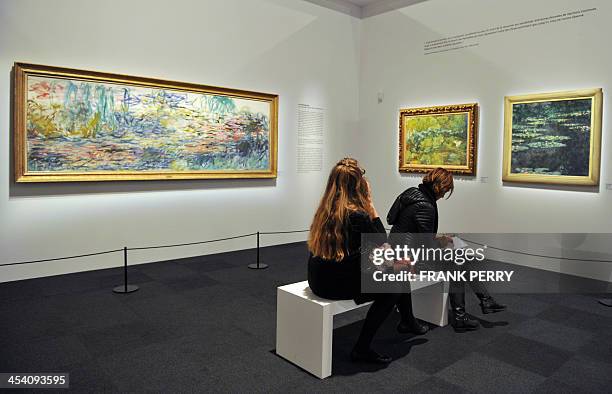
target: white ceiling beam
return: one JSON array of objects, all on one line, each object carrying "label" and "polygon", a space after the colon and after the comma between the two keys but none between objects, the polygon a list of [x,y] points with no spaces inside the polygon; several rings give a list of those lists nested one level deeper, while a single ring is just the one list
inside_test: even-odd
[{"label": "white ceiling beam", "polygon": [[362,7],[345,0],[304,0],[339,12],[341,12],[350,15],[357,18],[362,18]]},{"label": "white ceiling beam", "polygon": [[378,0],[364,6],[360,6],[347,0],[304,0],[309,2],[340,12],[350,15],[357,18],[365,18],[380,14],[405,7],[428,0]]},{"label": "white ceiling beam", "polygon": [[428,0],[380,0],[361,7],[361,17],[365,18],[380,14],[412,5],[423,2]]}]

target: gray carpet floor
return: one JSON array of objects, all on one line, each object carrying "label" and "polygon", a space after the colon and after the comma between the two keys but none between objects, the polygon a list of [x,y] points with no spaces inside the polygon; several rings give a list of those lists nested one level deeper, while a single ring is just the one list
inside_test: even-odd
[{"label": "gray carpet floor", "polygon": [[[0,284],[0,372],[70,372],[71,392],[298,392],[549,393],[612,393],[612,310],[596,303],[599,294],[503,294],[496,297],[510,307],[506,313],[480,315],[476,298],[468,294],[468,311],[481,322],[482,328],[476,332],[457,334],[450,327],[434,328],[424,336],[399,335],[394,331],[398,316],[391,316],[376,337],[375,348],[394,357],[394,361],[386,367],[350,363],[348,354],[359,332],[365,308],[335,317],[333,376],[322,381],[275,355],[276,286],[306,280],[307,251],[303,243],[262,248],[262,260],[270,265],[269,269],[257,271],[245,268],[254,260],[255,252],[250,250],[135,266],[130,268],[130,281],[140,286],[140,291],[127,295],[113,294],[111,288],[122,281],[121,269],[110,269]],[[533,270],[526,273],[542,281],[559,282],[559,275]],[[602,284],[593,282],[593,289]]]}]

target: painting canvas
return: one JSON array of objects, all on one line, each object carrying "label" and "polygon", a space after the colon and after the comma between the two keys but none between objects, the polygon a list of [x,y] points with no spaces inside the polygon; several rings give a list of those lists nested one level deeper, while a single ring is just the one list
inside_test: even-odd
[{"label": "painting canvas", "polygon": [[406,172],[426,172],[433,168],[442,167],[456,174],[474,176],[476,171],[476,145],[478,104],[461,104],[455,105],[407,109],[400,110],[400,147],[399,170]]},{"label": "painting canvas", "polygon": [[15,69],[16,102],[15,106],[16,180],[20,182],[217,178],[259,178],[276,176],[277,96],[268,94],[143,78],[34,65],[16,64]]},{"label": "painting canvas", "polygon": [[506,118],[504,168],[503,180],[509,181],[540,183],[598,185],[601,124],[601,89],[522,96],[506,97]]}]

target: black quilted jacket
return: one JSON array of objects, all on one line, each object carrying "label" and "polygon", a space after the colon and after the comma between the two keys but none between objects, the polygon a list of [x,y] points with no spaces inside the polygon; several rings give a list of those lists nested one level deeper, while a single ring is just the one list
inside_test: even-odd
[{"label": "black quilted jacket", "polygon": [[434,247],[438,244],[434,241],[434,237],[438,229],[438,212],[436,200],[433,190],[429,185],[421,184],[417,188],[413,187],[406,190],[397,197],[387,216],[387,221],[392,227],[389,238],[391,245],[401,245],[406,244],[412,247],[418,247],[423,244],[426,247]]}]

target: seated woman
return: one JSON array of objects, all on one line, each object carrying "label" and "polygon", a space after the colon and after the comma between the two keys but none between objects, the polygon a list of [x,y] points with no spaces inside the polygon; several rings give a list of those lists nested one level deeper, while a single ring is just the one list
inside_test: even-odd
[{"label": "seated woman", "polygon": [[358,304],[374,300],[368,312],[358,340],[351,354],[351,360],[378,363],[389,363],[392,358],[379,354],[371,349],[371,343],[376,332],[393,309],[397,305],[401,315],[401,321],[397,328],[400,333],[424,334],[429,327],[420,323],[413,316],[410,294],[387,293],[389,294],[361,293],[361,253],[368,253],[361,246],[361,234],[380,233],[379,245],[386,242],[387,234],[372,202],[369,184],[364,176],[365,172],[354,158],[345,158],[336,164],[330,173],[325,191],[311,225],[308,246],[310,253],[308,265],[308,280],[311,290],[318,296],[329,299],[352,299]]},{"label": "seated woman", "polygon": [[[438,225],[438,216],[437,201],[449,193],[449,198],[454,189],[453,175],[447,170],[442,168],[438,168],[430,171],[424,176],[420,185],[408,189],[398,196],[388,214],[387,221],[392,227],[389,237],[392,245],[413,244],[422,244],[433,248],[446,247],[452,240],[446,236],[437,237]],[[452,312],[451,326],[458,332],[476,330],[479,326],[478,321],[469,319],[465,311],[465,282],[450,282],[450,301]],[[480,305],[483,313],[492,313],[505,310],[507,306],[499,304],[490,296],[484,283],[470,280],[470,285],[480,301]],[[469,269],[470,265],[466,263],[465,268]]]}]

